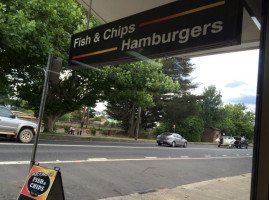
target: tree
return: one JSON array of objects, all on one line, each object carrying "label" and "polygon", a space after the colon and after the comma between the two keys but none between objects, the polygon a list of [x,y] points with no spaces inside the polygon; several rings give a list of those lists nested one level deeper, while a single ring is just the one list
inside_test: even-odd
[{"label": "tree", "polygon": [[179,125],[178,123],[178,128],[180,131],[180,135],[181,133],[183,137],[189,141],[196,142],[201,142],[202,135],[204,131],[204,121],[200,118],[196,116],[194,116],[188,118],[183,121],[180,121]]},{"label": "tree", "polygon": [[[70,0],[59,0],[51,1],[41,0],[13,1],[3,0],[0,4],[0,72],[3,72],[3,76],[12,87],[16,89],[16,98],[27,101],[26,107],[35,111],[35,115],[37,116],[39,108],[44,77],[44,70],[46,66],[48,54],[52,53],[57,56],[62,57],[64,61],[63,67],[67,62],[71,34],[85,29],[86,25],[86,14],[76,1]],[[50,85],[44,114],[45,126],[44,131],[53,132],[53,125],[58,118],[64,114],[79,109],[82,104],[93,106],[100,93],[100,83],[102,83],[103,75],[99,72],[95,72],[87,70],[82,70],[72,73],[65,67],[63,68],[62,73],[66,75],[62,77],[58,86]],[[93,17],[90,26],[95,26],[99,24]]]},{"label": "tree", "polygon": [[176,91],[178,87],[178,83],[174,83],[171,78],[165,75],[161,72],[161,66],[157,59],[155,64],[144,62],[139,62],[131,63],[127,65],[120,65],[111,67],[108,73],[107,79],[109,84],[106,84],[109,86],[106,91],[106,96],[108,100],[108,106],[107,113],[113,118],[121,121],[125,129],[128,130],[128,135],[134,137],[135,129],[140,123],[138,120],[138,111],[140,106],[145,113],[149,108],[154,106],[153,96],[157,93],[163,93]]},{"label": "tree", "polygon": [[162,116],[164,121],[169,124],[170,127],[186,119],[191,116],[197,116],[199,113],[198,103],[201,99],[201,96],[191,94],[191,90],[197,87],[197,84],[192,82],[192,79],[190,78],[190,74],[194,69],[193,65],[189,61],[188,59],[176,58],[167,58],[162,60],[163,65],[162,69],[163,73],[172,78],[176,82],[178,82],[180,86],[178,90],[170,94],[161,95],[155,98],[156,104],[162,106],[159,106],[159,112]]},{"label": "tree", "polygon": [[207,88],[204,89],[203,96],[204,98],[201,104],[201,116],[204,121],[205,125],[205,127],[217,127],[220,123],[220,122],[223,118],[222,119],[223,116],[220,111],[221,106],[223,105],[221,93],[218,91],[217,91],[215,86],[212,85]]},{"label": "tree", "polygon": [[250,139],[253,139],[254,133],[254,129],[255,115],[253,111],[249,111],[245,105],[243,104],[237,104],[233,105],[231,104],[227,104],[229,105],[225,105],[222,111],[224,118],[224,119],[220,125],[219,128],[233,135],[241,136],[245,136]]}]

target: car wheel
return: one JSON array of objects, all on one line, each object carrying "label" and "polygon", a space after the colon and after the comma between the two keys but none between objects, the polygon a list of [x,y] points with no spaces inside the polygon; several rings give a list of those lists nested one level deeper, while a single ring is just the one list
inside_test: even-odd
[{"label": "car wheel", "polygon": [[177,144],[173,141],[171,145],[171,147],[175,147],[176,145]]},{"label": "car wheel", "polygon": [[246,145],[246,149],[248,149],[248,145]]},{"label": "car wheel", "polygon": [[238,146],[235,147],[238,148]]},{"label": "car wheel", "polygon": [[158,142],[158,146],[161,146],[163,144],[159,143]]},{"label": "car wheel", "polygon": [[187,148],[187,142],[185,142],[183,146],[185,148]]},{"label": "car wheel", "polygon": [[33,134],[32,130],[28,129],[23,129],[19,134],[19,138],[18,136],[19,142],[25,143],[29,143],[33,138]]},{"label": "car wheel", "polygon": [[239,146],[240,150],[242,147],[240,144]]}]

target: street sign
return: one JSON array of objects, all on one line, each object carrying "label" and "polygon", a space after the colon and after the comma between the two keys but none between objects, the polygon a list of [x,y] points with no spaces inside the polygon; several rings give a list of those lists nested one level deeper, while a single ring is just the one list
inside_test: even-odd
[{"label": "street sign", "polygon": [[61,177],[61,174],[59,170],[53,170],[44,168],[34,165],[31,170],[24,185],[18,198],[18,200],[50,200],[55,199],[60,200],[64,200],[64,194]]},{"label": "street sign", "polygon": [[86,68],[76,63],[83,63],[93,66],[98,66],[118,64],[139,60],[139,56],[135,57],[134,55],[142,55],[148,58],[153,58],[210,49],[240,44],[241,40],[242,20],[243,9],[239,0],[181,0],[137,14],[82,32],[72,36],[71,41],[69,59],[69,66],[73,69]]}]

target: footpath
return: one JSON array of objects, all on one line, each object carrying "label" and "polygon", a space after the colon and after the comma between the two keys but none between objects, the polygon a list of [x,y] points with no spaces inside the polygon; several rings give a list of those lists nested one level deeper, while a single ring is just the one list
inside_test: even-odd
[{"label": "footpath", "polygon": [[250,199],[250,195],[251,173],[238,176],[231,177],[221,178],[205,181],[184,185],[171,189],[161,189],[157,191],[148,193],[141,194],[137,193],[129,195],[117,197],[106,198],[100,200],[228,200],[226,199],[235,200],[246,200]]}]

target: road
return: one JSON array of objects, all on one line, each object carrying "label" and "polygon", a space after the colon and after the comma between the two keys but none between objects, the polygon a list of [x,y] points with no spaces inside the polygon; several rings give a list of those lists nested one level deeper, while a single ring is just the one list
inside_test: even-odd
[{"label": "road", "polygon": [[[251,171],[252,163],[252,148],[246,149],[238,149],[218,148],[214,145],[188,145],[188,148],[175,148],[160,146],[154,143],[109,142],[93,141],[60,141],[40,140],[36,158],[40,166],[52,169],[56,166],[61,168],[64,190],[66,199],[73,199],[90,200],[136,193],[145,193],[154,191],[164,188],[174,188],[181,185],[223,177],[228,177],[252,172]],[[31,155],[33,144],[22,144],[15,142],[6,141],[2,139],[0,142],[0,200],[9,200],[17,198],[26,179],[29,168],[29,162]]]}]

